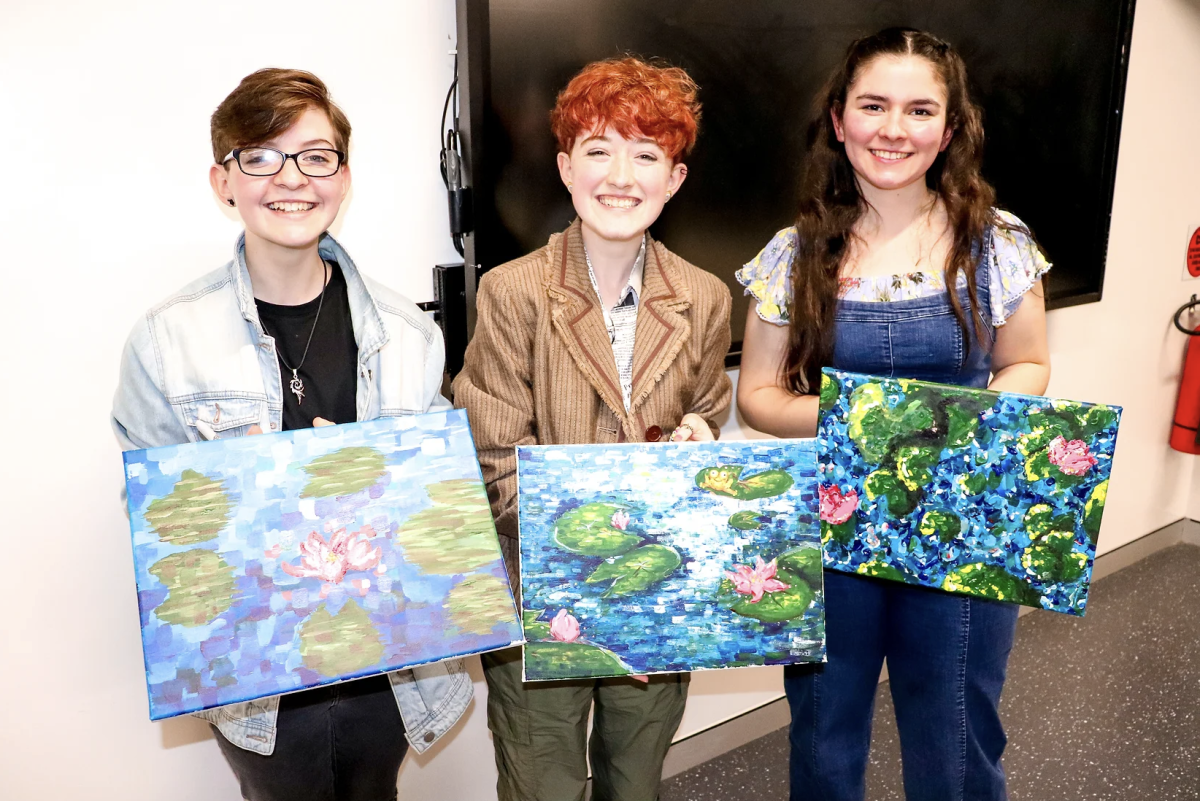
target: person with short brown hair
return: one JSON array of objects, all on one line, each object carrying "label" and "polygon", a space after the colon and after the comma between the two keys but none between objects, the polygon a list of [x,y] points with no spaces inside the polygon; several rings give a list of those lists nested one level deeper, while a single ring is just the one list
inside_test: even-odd
[{"label": "person with short brown hair", "polygon": [[[245,227],[229,264],[195,281],[149,311],[134,328],[125,347],[112,415],[118,441],[126,450],[419,413],[450,406],[440,393],[444,356],[441,330],[410,301],[360,274],[344,249],[327,232],[350,188],[349,123],[318,77],[300,70],[264,69],[247,76],[213,113],[211,184],[218,201],[233,208]],[[198,714],[212,723],[219,744],[248,801],[296,801],[337,798],[341,801],[389,801],[397,796],[397,774],[409,745],[423,753],[456,723],[470,703],[474,688],[459,659],[210,709]],[[219,654],[223,647],[206,665],[189,665],[190,680],[177,690],[204,700],[204,688],[243,677],[285,692],[300,683],[296,667],[273,662],[268,630],[257,627],[257,635],[236,641],[242,653]],[[295,600],[294,613],[305,617],[312,609]],[[231,627],[257,626],[254,621],[237,620]]]},{"label": "person with short brown hair", "polygon": [[[684,182],[688,170],[682,161],[695,143],[698,125],[697,87],[684,71],[628,58],[588,64],[562,91],[551,116],[560,173],[579,218],[537,251],[491,270],[482,278],[477,295],[477,326],[454,386],[455,402],[468,412],[514,592],[519,593],[515,445],[714,439],[717,419],[729,406],[732,388],[723,366],[729,343],[730,292],[720,280],[676,256],[646,232]],[[587,724],[589,709],[595,708],[590,748],[594,800],[651,801],[657,797],[664,759],[681,718],[687,695],[687,674],[581,681],[523,683],[519,649],[483,655],[501,801],[564,801],[583,798],[587,779]]]}]

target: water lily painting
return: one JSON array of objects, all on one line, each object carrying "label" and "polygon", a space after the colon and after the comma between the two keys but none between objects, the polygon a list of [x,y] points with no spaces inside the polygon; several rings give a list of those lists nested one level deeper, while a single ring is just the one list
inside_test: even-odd
[{"label": "water lily painting", "polygon": [[1078,615],[1085,611],[1095,549],[1106,498],[1121,408],[899,379],[887,379],[825,369],[822,381],[818,489],[825,566],[829,568]]},{"label": "water lily painting", "polygon": [[506,575],[465,412],[452,411],[126,452],[126,479],[151,719],[156,719],[507,646],[522,639],[520,624]]},{"label": "water lily painting", "polygon": [[518,447],[522,612],[525,636],[524,675],[528,681],[598,677],[824,661],[824,626],[815,440],[548,446]]}]

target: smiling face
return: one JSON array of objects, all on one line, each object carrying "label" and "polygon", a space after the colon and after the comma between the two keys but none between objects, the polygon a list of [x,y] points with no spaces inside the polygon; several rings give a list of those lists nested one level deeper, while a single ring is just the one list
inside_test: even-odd
[{"label": "smiling face", "polygon": [[[214,165],[210,172],[211,183],[218,196],[225,200],[232,199],[245,226],[248,250],[264,253],[274,249],[301,250],[315,247],[320,236],[333,222],[350,187],[349,167],[344,164],[333,176],[313,178],[300,173],[294,159],[287,159],[282,170],[273,176],[252,176],[244,174],[233,159],[222,165]],[[253,143],[289,154],[312,148],[337,149],[334,130],[327,115],[319,109],[309,108],[283,133],[267,141]]]},{"label": "smiling face", "polygon": [[915,56],[880,56],[863,67],[849,88],[841,118],[832,114],[836,138],[845,145],[846,154],[864,190],[869,186],[879,190],[898,190],[922,181],[941,151],[949,144],[953,131],[946,127],[947,91],[929,60]]},{"label": "smiling face", "polygon": [[595,236],[614,243],[637,241],[658,217],[667,199],[667,193],[677,192],[687,174],[683,163],[674,163],[655,141],[641,137],[625,138],[611,126],[603,131],[596,131],[575,141],[570,153],[558,153],[560,176],[571,192],[573,203],[584,227],[585,239]]}]

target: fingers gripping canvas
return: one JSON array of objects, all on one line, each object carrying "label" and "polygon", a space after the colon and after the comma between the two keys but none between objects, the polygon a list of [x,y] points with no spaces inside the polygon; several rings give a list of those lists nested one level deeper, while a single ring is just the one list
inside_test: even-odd
[{"label": "fingers gripping canvas", "polygon": [[507,646],[522,639],[465,413],[454,411],[125,452],[126,478],[151,718],[156,719]]},{"label": "fingers gripping canvas", "polygon": [[887,379],[825,369],[821,389],[819,491],[825,567],[1077,615],[1084,613],[1121,412],[1121,408],[897,379]]},{"label": "fingers gripping canvas", "polygon": [[824,624],[817,500],[815,440],[707,443],[540,446],[518,448],[518,471],[525,679],[530,681],[610,676],[822,661],[824,657]]}]

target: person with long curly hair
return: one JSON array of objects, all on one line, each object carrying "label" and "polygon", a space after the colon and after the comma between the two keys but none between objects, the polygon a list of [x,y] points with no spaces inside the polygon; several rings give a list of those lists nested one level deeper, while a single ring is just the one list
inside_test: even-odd
[{"label": "person with long curly hair", "polygon": [[[559,95],[550,122],[558,144],[557,167],[579,217],[541,249],[487,272],[478,286],[476,328],[453,388],[455,404],[467,410],[513,589],[519,595],[515,445],[713,440],[716,418],[728,408],[732,393],[723,360],[729,346],[730,292],[719,279],[680,259],[646,232],[686,180],[685,159],[697,137],[699,110],[696,85],[683,70],[626,58],[588,64]],[[500,801],[567,801],[584,798],[589,757],[596,801],[652,801],[657,798],[665,755],[682,716],[688,687],[686,674],[597,680],[523,683],[519,648],[484,655],[489,725],[494,739]],[[567,640],[579,633],[567,616],[557,636]],[[589,748],[586,721],[595,707]]]},{"label": "person with long curly hair", "polygon": [[[980,174],[984,137],[980,110],[970,99],[965,64],[949,44],[928,33],[895,27],[855,41],[823,89],[809,135],[796,224],[780,232],[737,276],[757,304],[746,322],[737,406],[752,427],[781,437],[814,435],[822,366],[843,370],[1037,395],[1045,391],[1050,372],[1041,277],[1050,267],[1023,222],[995,206],[994,191]],[[862,800],[875,692],[885,658],[900,736],[906,796],[924,801],[987,801],[1007,798],[1001,759],[1006,740],[997,709],[1015,631],[1017,606],[861,576],[825,571],[827,665],[786,668],[785,687],[791,710],[790,799]]]}]

